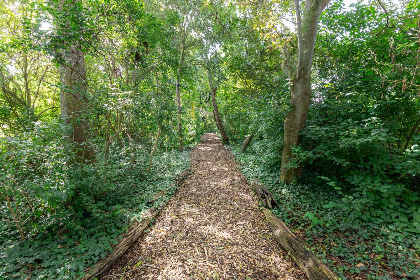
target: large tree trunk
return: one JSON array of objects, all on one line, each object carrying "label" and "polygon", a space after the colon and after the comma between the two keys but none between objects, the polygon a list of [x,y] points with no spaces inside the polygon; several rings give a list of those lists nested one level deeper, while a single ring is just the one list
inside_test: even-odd
[{"label": "large tree trunk", "polygon": [[291,80],[291,99],[290,110],[287,115],[284,124],[284,145],[282,154],[281,175],[281,180],[286,183],[290,183],[294,177],[300,177],[301,170],[300,166],[289,167],[288,164],[293,157],[292,148],[299,146],[301,142],[301,138],[300,134],[304,127],[308,114],[311,97],[311,69],[319,18],[322,12],[328,4],[330,0],[306,0],[304,10],[301,17],[301,12],[299,0],[294,0],[295,4],[296,17],[297,21],[298,43],[299,55],[296,70],[292,75],[288,73]]},{"label": "large tree trunk", "polygon": [[185,51],[185,42],[182,42],[181,48],[181,52],[177,71],[176,90],[176,101],[177,105],[178,123],[179,144],[179,150],[182,151],[184,150],[183,143],[183,138],[182,121],[181,106],[180,85],[180,79],[182,70],[183,62]]},{"label": "large tree trunk", "polygon": [[[75,143],[76,153],[76,162],[88,162],[94,159],[94,152],[88,144],[88,138],[89,122],[86,116],[87,110],[87,102],[86,98],[87,86],[84,55],[78,42],[74,42],[69,48],[61,51],[64,61],[59,68],[61,86],[62,84],[60,99],[61,114],[66,124],[71,124],[72,130],[68,135],[71,142]],[[78,4],[78,1],[61,0],[59,4],[59,11],[65,13],[72,9],[72,7]],[[63,32],[65,35],[68,31],[66,27],[70,28],[70,22],[66,22]]]},{"label": "large tree trunk", "polygon": [[93,151],[88,144],[88,137],[89,123],[88,119],[85,115],[87,111],[87,102],[85,96],[87,89],[84,55],[78,46],[73,45],[65,56],[65,65],[60,65],[60,79],[62,86],[60,98],[61,115],[66,124],[71,124],[72,130],[68,136],[70,140],[75,144],[76,150],[76,161],[81,162],[86,162],[91,161],[94,157]]}]

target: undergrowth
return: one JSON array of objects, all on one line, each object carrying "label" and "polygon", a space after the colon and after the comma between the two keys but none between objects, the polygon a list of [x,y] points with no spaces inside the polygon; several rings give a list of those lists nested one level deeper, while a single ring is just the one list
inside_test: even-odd
[{"label": "undergrowth", "polygon": [[[174,178],[189,166],[189,156],[187,152],[182,153],[174,151],[155,154],[151,172],[147,175],[148,151],[139,146],[133,163],[132,147],[125,148],[114,147],[106,164],[99,159],[97,163],[78,167],[66,164],[70,156],[65,156],[66,147],[52,135],[48,136],[40,128],[26,137],[5,139],[9,142],[4,144],[0,161],[6,165],[1,168],[1,191],[4,197],[10,197],[9,207],[2,201],[0,212],[0,279],[23,279],[29,276],[33,279],[76,279],[80,277],[101,258],[105,257],[110,250],[112,245],[117,243],[117,237],[126,230],[133,221],[141,219],[141,215],[152,206],[160,207],[172,196],[176,189]],[[20,235],[11,211],[18,213],[20,226],[24,239]]]},{"label": "undergrowth", "polygon": [[[232,151],[240,163],[243,174],[248,178],[258,178],[272,191],[280,206],[272,212],[288,225],[297,236],[307,241],[312,251],[332,267],[341,279],[415,279],[420,273],[420,265],[419,258],[420,250],[419,233],[417,224],[419,209],[415,196],[411,199],[415,203],[409,201],[402,203],[400,209],[387,214],[383,212],[383,207],[370,208],[368,202],[362,205],[356,205],[349,198],[349,194],[334,185],[328,178],[322,177],[307,184],[296,184],[286,185],[280,182],[280,171],[278,167],[273,167],[272,161],[273,155],[265,149],[261,148],[262,142],[255,141],[250,150],[245,153],[240,153],[240,146],[231,146]],[[362,212],[354,210],[365,207]],[[370,213],[369,219],[365,218],[366,213]]]}]

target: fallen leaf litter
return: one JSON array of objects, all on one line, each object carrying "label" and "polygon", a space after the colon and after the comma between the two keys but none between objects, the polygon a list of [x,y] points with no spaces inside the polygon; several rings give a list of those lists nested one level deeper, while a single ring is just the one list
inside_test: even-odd
[{"label": "fallen leaf litter", "polygon": [[162,211],[151,231],[144,234],[127,254],[118,261],[102,279],[225,279],[280,279],[287,280],[296,279],[301,280],[306,278],[302,272],[279,246],[271,236],[270,230],[258,205],[257,199],[241,172],[232,154],[220,144],[220,139],[214,134],[204,134],[202,138],[202,142],[191,151],[191,164],[192,174],[179,186],[179,190]]}]

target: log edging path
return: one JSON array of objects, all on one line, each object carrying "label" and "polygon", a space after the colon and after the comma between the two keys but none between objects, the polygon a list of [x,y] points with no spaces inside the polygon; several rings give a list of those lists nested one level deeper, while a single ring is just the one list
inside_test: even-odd
[{"label": "log edging path", "polygon": [[274,238],[256,197],[246,179],[240,171],[239,166],[230,152],[220,144],[220,139],[214,134],[204,134],[202,138],[202,142],[191,151],[191,175],[182,183],[174,196],[162,210],[151,230],[141,236],[124,256],[119,259],[101,279],[244,279],[294,279],[301,280],[306,278],[305,274],[279,246]]},{"label": "log edging path", "polygon": [[[131,225],[127,232],[120,235],[117,239],[121,239],[120,240],[117,245],[113,247],[111,254],[97,262],[94,267],[85,274],[81,279],[83,280],[94,279],[100,277],[111,269],[112,265],[122,257],[133,245],[139,238],[149,227],[160,212],[160,209],[153,207],[148,210],[144,214],[141,221],[135,222]],[[188,169],[183,172],[176,177],[175,182],[178,185],[182,183],[190,174],[192,170]]]},{"label": "log edging path", "polygon": [[252,178],[250,181],[252,187],[263,206],[268,208],[264,208],[263,211],[267,221],[269,224],[273,235],[280,245],[292,258],[295,262],[305,273],[309,280],[336,280],[340,278],[319,258],[307,249],[309,246],[303,241],[298,239],[286,225],[267,209],[272,209],[278,205],[270,191],[256,178]]}]

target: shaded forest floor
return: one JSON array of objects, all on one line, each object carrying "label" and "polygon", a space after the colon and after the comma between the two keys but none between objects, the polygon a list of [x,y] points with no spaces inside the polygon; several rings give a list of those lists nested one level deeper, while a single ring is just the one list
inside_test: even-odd
[{"label": "shaded forest floor", "polygon": [[[389,213],[397,210],[388,204],[369,204],[374,201],[365,200],[364,204],[357,203],[357,200],[345,200],[358,193],[350,190],[341,193],[322,179],[307,166],[301,182],[287,185],[280,182],[280,167],[281,155],[278,148],[273,148],[272,142],[265,139],[255,139],[250,146],[246,153],[241,152],[241,144],[236,144],[229,147],[240,165],[241,171],[248,179],[257,178],[269,189],[279,204],[272,212],[291,229],[293,233],[308,244],[308,248],[326,263],[337,273],[340,279],[403,280],[420,280],[420,243],[419,234],[401,226],[415,225],[415,221],[411,220],[407,223],[400,222],[398,218]],[[371,214],[370,219],[363,219],[361,213]],[[398,213],[405,211],[405,204],[402,203]],[[331,207],[335,203],[340,206]],[[413,205],[414,210],[419,207]],[[363,212],[356,211],[363,208]],[[382,214],[386,210],[388,214]]]},{"label": "shaded forest floor", "polygon": [[192,175],[180,185],[177,193],[163,210],[152,229],[138,240],[130,252],[120,259],[103,279],[305,279],[303,273],[279,247],[271,236],[270,230],[258,205],[257,199],[241,172],[232,154],[220,144],[220,139],[214,134],[205,134],[202,138],[202,142],[191,151],[191,163]]}]

